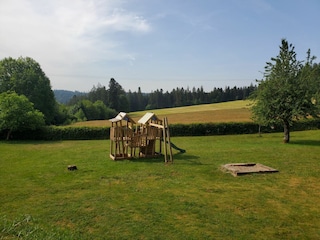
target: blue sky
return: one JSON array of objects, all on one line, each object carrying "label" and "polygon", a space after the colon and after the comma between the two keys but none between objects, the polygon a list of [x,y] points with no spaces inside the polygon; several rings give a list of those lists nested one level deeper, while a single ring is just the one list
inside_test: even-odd
[{"label": "blue sky", "polygon": [[318,30],[320,21],[320,0],[314,0],[68,0],[0,0],[0,58],[26,56],[33,58],[39,63],[49,78],[53,89],[86,91],[99,84],[108,86],[110,78],[114,78],[127,91],[137,91],[139,86],[145,92],[161,89],[170,91],[175,87],[194,88],[203,87],[205,91],[210,91],[215,87],[236,86],[240,87],[255,84],[255,79],[261,79],[265,64],[272,57],[277,56],[282,37],[295,45],[298,59],[304,60],[309,47],[313,55],[320,57],[320,34]]}]

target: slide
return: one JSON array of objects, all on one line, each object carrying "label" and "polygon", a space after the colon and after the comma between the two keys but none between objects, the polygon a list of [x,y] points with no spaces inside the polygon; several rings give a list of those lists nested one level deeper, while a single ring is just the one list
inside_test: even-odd
[{"label": "slide", "polygon": [[180,151],[180,153],[184,153],[187,151],[184,149],[182,149],[178,147],[174,144],[171,142],[170,144],[172,148],[173,148]]},{"label": "slide", "polygon": [[[174,144],[171,142],[170,143],[171,147],[179,151],[181,152],[179,153],[184,153],[187,151],[178,147]],[[162,139],[162,141],[163,141],[163,140]]]}]

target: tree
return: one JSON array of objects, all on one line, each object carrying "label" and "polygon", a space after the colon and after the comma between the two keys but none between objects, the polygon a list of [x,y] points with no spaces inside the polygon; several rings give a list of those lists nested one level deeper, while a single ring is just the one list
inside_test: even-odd
[{"label": "tree", "polygon": [[0,61],[0,93],[9,91],[13,91],[21,95],[25,95],[34,105],[35,109],[39,110],[44,114],[46,123],[49,124],[53,122],[56,108],[56,103],[53,91],[52,91],[49,78],[45,74],[38,63],[33,59],[28,57],[24,58],[21,57],[17,59],[10,58],[6,58]]},{"label": "tree", "polygon": [[308,56],[305,65],[302,64],[303,62],[297,60],[294,46],[290,44],[284,39],[282,39],[279,54],[276,58],[271,58],[271,62],[267,62],[265,67],[264,80],[258,81],[259,85],[253,96],[254,104],[252,107],[253,119],[262,125],[267,125],[282,124],[284,129],[284,142],[287,143],[290,141],[290,126],[297,120],[303,117],[311,116],[316,116],[316,104],[312,100],[314,96],[315,92],[310,84],[313,80],[308,67],[311,64],[314,57],[310,58],[310,51],[308,51]]},{"label": "tree", "polygon": [[112,118],[118,113],[114,110],[109,108],[100,100],[99,100],[95,102],[94,101],[93,105],[97,110],[99,114],[97,120],[103,120]]},{"label": "tree", "polygon": [[24,130],[29,129],[33,130],[38,128],[44,125],[44,116],[39,110],[35,110],[32,104],[25,95],[19,95],[13,92],[0,93],[0,130],[7,131],[7,135],[6,139],[9,140],[12,132],[18,130]]},{"label": "tree", "polygon": [[120,111],[124,111],[128,110],[129,106],[129,105],[125,90],[122,87],[114,78],[111,78],[109,82],[108,97],[109,97],[108,102],[110,108],[114,109],[118,112]]},{"label": "tree", "polygon": [[56,125],[69,124],[72,122],[73,115],[72,117],[68,112],[68,107],[63,104],[61,104],[57,103],[56,108],[56,113],[54,117],[54,122]]},{"label": "tree", "polygon": [[105,86],[103,86],[100,84],[98,84],[96,88],[95,85],[88,94],[88,98],[91,102],[95,102],[99,100],[101,100],[106,106],[108,103],[108,91],[107,91]]}]

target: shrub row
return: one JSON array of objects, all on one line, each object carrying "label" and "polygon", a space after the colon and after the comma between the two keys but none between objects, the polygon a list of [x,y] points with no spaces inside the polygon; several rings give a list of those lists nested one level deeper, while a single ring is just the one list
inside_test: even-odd
[{"label": "shrub row", "polygon": [[[235,123],[229,122],[227,123],[208,123],[190,124],[184,125],[186,124],[176,124],[170,125],[170,132],[171,136],[196,136],[219,135],[246,134],[251,134],[260,132],[265,133],[283,132],[283,126],[279,125],[270,127],[270,126],[259,126],[258,124],[251,122],[237,122]],[[320,120],[316,119],[311,119],[307,120],[302,120],[296,123],[292,126],[291,131],[299,131],[316,129],[320,129]]]},{"label": "shrub row", "polygon": [[[105,127],[65,127],[47,126],[49,127],[44,127],[36,130],[20,131],[13,132],[11,138],[13,140],[48,140],[52,141],[61,140],[95,140],[108,139],[110,134],[109,128]],[[4,134],[1,134],[1,139],[5,139]]]},{"label": "shrub row", "polygon": [[[13,133],[11,139],[14,140],[89,140],[94,140],[109,139],[110,133],[110,127],[59,127],[51,126],[32,131],[18,131]],[[256,123],[250,122],[245,123],[210,123],[188,124],[174,124],[170,125],[170,133],[172,137],[177,136],[199,136],[220,135],[243,134],[248,134],[259,133],[259,126]],[[320,129],[320,120],[310,119],[311,120],[298,121],[291,129],[291,131],[298,131],[316,129]],[[264,133],[281,132],[283,131],[282,126],[267,127],[263,126],[260,128],[260,132]],[[5,132],[1,132],[0,135],[1,139],[5,139]]]},{"label": "shrub row", "polygon": [[202,136],[217,135],[240,134],[245,134],[254,133],[258,132],[258,125],[254,123],[200,123],[198,124],[176,124],[170,125],[170,132],[171,136]]}]

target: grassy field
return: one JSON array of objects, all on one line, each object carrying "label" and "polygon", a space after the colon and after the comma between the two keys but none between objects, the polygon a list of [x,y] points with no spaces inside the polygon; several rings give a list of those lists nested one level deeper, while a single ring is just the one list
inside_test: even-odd
[{"label": "grassy field", "polygon": [[[223,122],[246,122],[251,121],[251,113],[249,109],[249,101],[240,100],[238,101],[234,101],[221,103],[209,104],[204,104],[200,105],[183,107],[171,108],[152,110],[161,120],[164,116],[168,118],[170,124],[180,123],[184,124],[193,123]],[[74,126],[88,126],[92,127],[111,126],[110,121],[106,120],[100,120],[96,121],[79,122],[72,125]],[[139,112],[128,113],[137,122],[147,111],[141,111]]]},{"label": "grassy field", "polygon": [[[17,239],[18,234],[23,239],[320,239],[320,171],[319,164],[320,142],[320,130],[316,131],[293,132],[291,144],[282,144],[282,134],[248,135],[171,138],[174,143],[188,152],[181,154],[174,152],[174,164],[165,165],[162,158],[154,159],[139,159],[120,161],[112,161],[109,157],[109,141],[15,142],[0,142],[0,239]],[[254,174],[235,177],[220,170],[220,165],[235,162],[256,162],[278,169],[280,173],[264,174]],[[77,164],[78,171],[67,171],[68,164]]]}]

